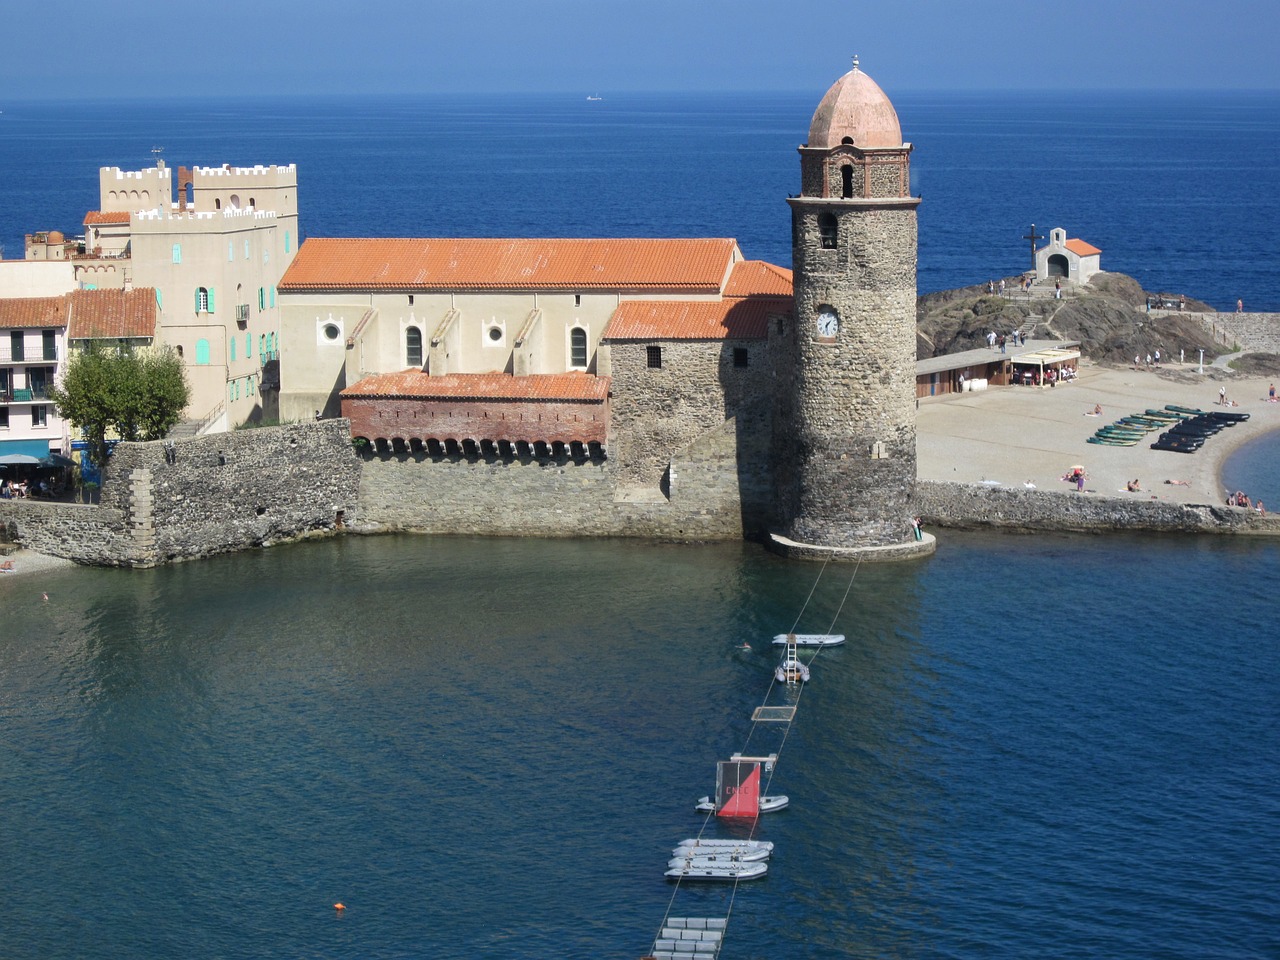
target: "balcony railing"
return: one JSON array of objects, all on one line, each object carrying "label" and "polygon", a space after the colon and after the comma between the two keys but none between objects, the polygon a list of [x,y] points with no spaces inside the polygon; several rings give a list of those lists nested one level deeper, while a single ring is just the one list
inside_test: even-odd
[{"label": "balcony railing", "polygon": [[33,388],[23,388],[11,389],[6,391],[0,390],[0,403],[16,404],[23,403],[40,403],[49,401],[48,387],[35,387]]}]

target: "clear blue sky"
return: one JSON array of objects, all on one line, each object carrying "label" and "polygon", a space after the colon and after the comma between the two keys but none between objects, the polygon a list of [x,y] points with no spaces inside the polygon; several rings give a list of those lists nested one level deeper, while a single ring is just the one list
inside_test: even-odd
[{"label": "clear blue sky", "polygon": [[1027,0],[522,0],[172,0],[113,0],[55,4],[8,2],[0,42],[0,102],[43,97],[171,96],[367,92],[585,92],[825,89],[858,52],[865,68],[886,90],[1035,88],[1174,89],[1280,89],[1280,58],[1274,50],[1280,19],[1278,0],[1077,0],[1071,3]]}]

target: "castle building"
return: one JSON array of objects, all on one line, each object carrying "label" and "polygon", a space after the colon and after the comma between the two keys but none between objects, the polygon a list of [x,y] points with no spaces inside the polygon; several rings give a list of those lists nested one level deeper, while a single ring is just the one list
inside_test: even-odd
[{"label": "castle building", "polygon": [[770,543],[783,554],[810,558],[891,559],[933,551],[933,540],[919,535],[911,514],[916,480],[915,388],[917,198],[910,195],[910,144],[903,141],[895,108],[877,84],[853,62],[854,68],[829,89],[814,113],[807,143],[800,147],[801,194],[791,199],[795,321],[774,337],[778,377],[775,401],[774,454],[778,522]]},{"label": "castle building", "polygon": [[214,167],[177,168],[177,175],[161,161],[154,167],[136,172],[104,167],[99,172],[99,208],[85,214],[84,236],[70,241],[56,231],[27,235],[27,260],[71,260],[80,289],[153,288],[159,313],[158,342],[172,346],[183,360],[192,395],[185,417],[203,422],[206,430],[227,429],[256,418],[277,416],[279,333],[277,285],[299,247],[296,167],[292,166]]}]

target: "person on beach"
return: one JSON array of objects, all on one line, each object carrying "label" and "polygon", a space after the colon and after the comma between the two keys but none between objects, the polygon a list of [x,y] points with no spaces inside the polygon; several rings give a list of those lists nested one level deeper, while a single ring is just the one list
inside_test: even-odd
[{"label": "person on beach", "polygon": [[1236,313],[1243,313],[1243,304],[1242,299],[1238,299],[1236,306]]},{"label": "person on beach", "polygon": [[1219,404],[1225,406],[1227,402],[1226,395],[1225,385],[1220,387],[1219,394]]},{"label": "person on beach", "polygon": [[1135,478],[1127,483],[1126,487],[1129,492],[1141,492],[1141,489],[1139,479]]},{"label": "person on beach", "polygon": [[1276,402],[1276,390],[1274,384],[1270,384],[1268,398],[1269,402]]}]

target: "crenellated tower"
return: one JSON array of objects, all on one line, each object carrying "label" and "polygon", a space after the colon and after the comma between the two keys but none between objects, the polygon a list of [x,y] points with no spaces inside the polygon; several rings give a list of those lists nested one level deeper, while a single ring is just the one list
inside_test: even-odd
[{"label": "crenellated tower", "polygon": [[829,89],[814,114],[807,143],[800,147],[801,194],[791,198],[795,311],[791,325],[771,332],[778,364],[774,459],[778,514],[772,546],[787,555],[815,559],[900,559],[933,551],[933,537],[916,538],[912,509],[916,478],[915,385],[915,331],[918,198],[910,196],[910,144],[903,142],[896,110],[879,86],[855,62],[853,68]]}]

